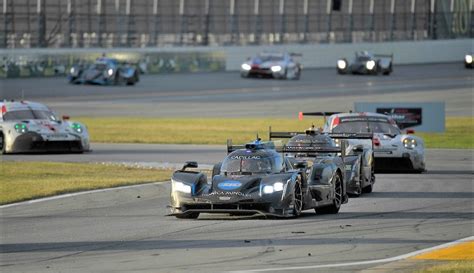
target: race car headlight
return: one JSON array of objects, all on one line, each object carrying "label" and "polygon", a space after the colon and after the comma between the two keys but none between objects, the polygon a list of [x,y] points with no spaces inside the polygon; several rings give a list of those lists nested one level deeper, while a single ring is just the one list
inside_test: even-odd
[{"label": "race car headlight", "polygon": [[110,68],[107,70],[107,74],[109,77],[113,75],[114,71],[112,68]]},{"label": "race car headlight", "polygon": [[248,71],[252,68],[251,67],[249,64],[245,63],[241,65],[241,68],[244,70]]},{"label": "race car headlight", "polygon": [[77,133],[82,133],[83,131],[83,129],[81,125],[77,123],[73,123],[71,126],[72,129]]},{"label": "race car headlight", "polygon": [[26,133],[28,130],[27,126],[26,125],[26,124],[21,123],[19,124],[15,124],[15,126],[14,127],[16,132],[19,133]]},{"label": "race car headlight", "polygon": [[373,70],[376,64],[375,61],[371,60],[369,60],[368,62],[367,60],[366,67],[368,70]]},{"label": "race car headlight", "polygon": [[271,69],[272,72],[280,72],[282,69],[282,67],[280,66],[272,66]]},{"label": "race car headlight", "polygon": [[178,181],[176,181],[172,180],[173,190],[173,191],[177,191],[190,194],[192,190],[191,186]]},{"label": "race car headlight", "polygon": [[270,194],[276,192],[283,191],[284,187],[284,183],[282,182],[277,182],[272,185],[265,185],[262,190],[264,194]]},{"label": "race car headlight", "polygon": [[334,139],[335,145],[337,147],[341,146],[340,145],[340,139]]},{"label": "race car headlight", "polygon": [[337,63],[337,67],[342,70],[346,68],[347,65],[345,61],[343,60],[338,60]]},{"label": "race car headlight", "polygon": [[467,64],[471,64],[473,62],[473,58],[472,55],[465,55],[465,61]]},{"label": "race car headlight", "polygon": [[414,149],[417,145],[417,143],[415,139],[411,138],[407,138],[403,140],[403,144],[405,148],[410,149]]}]

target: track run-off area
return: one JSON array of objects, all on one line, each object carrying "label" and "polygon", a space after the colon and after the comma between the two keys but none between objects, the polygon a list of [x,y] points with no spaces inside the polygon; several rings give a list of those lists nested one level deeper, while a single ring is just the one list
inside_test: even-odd
[{"label": "track run-off area", "polygon": [[[166,216],[168,210],[170,183],[166,182],[94,192],[0,207],[1,254],[0,267],[1,272],[252,272],[359,272],[409,272],[425,260],[401,264],[406,268],[394,267],[391,258],[473,236],[473,150],[427,149],[427,172],[420,174],[377,174],[373,193],[350,199],[337,215],[317,215],[312,211],[305,211],[300,218],[279,220],[254,217],[236,217],[221,215],[202,215],[198,220],[184,220]],[[472,116],[473,94],[473,73],[459,64],[434,64],[426,65],[396,66],[392,76],[338,76],[334,69],[305,70],[300,81],[288,81],[265,79],[241,79],[237,73],[143,75],[138,85],[112,87],[68,85],[64,78],[2,80],[1,96],[10,99],[25,99],[43,102],[61,114],[74,116],[219,117],[296,117],[298,111],[340,111],[352,109],[355,101],[408,102],[445,101],[447,116]],[[21,161],[109,162],[155,166],[177,166],[190,159],[205,165],[216,163],[225,156],[225,145],[106,144],[93,143],[91,153],[64,155],[2,155],[0,161]]]}]

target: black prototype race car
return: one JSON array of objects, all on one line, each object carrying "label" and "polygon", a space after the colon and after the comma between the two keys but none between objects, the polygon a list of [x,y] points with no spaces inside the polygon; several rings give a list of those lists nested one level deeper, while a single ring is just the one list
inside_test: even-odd
[{"label": "black prototype race car", "polygon": [[129,64],[120,62],[116,59],[103,57],[97,59],[93,65],[83,65],[77,64],[72,66],[69,72],[68,79],[69,82],[75,84],[84,84],[107,85],[115,85],[123,83],[130,85],[135,85],[139,80],[139,71],[134,67]]},{"label": "black prototype race car", "polygon": [[366,51],[355,52],[355,56],[352,62],[350,63],[344,58],[337,60],[337,70],[338,74],[348,74],[377,75],[381,73],[384,75],[388,75],[393,72],[393,67],[392,63],[393,59],[393,55],[385,54],[373,54]]},{"label": "black prototype race car", "polygon": [[[345,155],[343,159],[345,164],[345,179],[347,186],[347,193],[352,196],[357,197],[364,193],[368,193],[372,192],[373,184],[375,183],[374,166],[374,154],[373,149],[360,144],[356,145],[352,145],[346,140],[354,140],[370,142],[370,147],[372,144],[373,133],[322,133],[314,129],[314,126],[304,132],[272,132],[270,126],[269,135],[270,140],[281,138],[289,138],[287,146],[313,146],[317,147],[324,146],[337,146],[345,147]],[[299,153],[292,153],[285,156],[297,158],[307,157],[307,155]],[[324,156],[320,158],[324,161]]]},{"label": "black prototype race car", "polygon": [[[180,218],[197,218],[200,213],[225,213],[233,215],[252,215],[257,214],[273,217],[298,217],[303,210],[315,209],[316,213],[338,213],[340,206],[348,201],[346,192],[343,153],[343,149],[334,146],[320,147],[283,146],[279,152],[275,148],[272,142],[263,143],[258,140],[245,145],[233,146],[228,140],[228,154],[222,163],[216,164],[210,183],[207,180],[207,176],[201,172],[188,171],[187,168],[197,167],[197,162],[187,162],[181,170],[175,172],[172,177],[171,202],[171,215]],[[325,160],[315,160],[313,165],[309,168],[306,161],[292,162],[283,153],[310,153],[315,155],[324,155]]]}]

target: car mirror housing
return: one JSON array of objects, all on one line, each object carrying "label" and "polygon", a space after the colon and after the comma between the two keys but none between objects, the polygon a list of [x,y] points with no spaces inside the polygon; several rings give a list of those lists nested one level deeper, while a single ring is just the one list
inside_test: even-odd
[{"label": "car mirror housing", "polygon": [[198,163],[195,161],[190,161],[186,162],[183,166],[182,171],[184,171],[188,168],[196,168],[198,167]]},{"label": "car mirror housing", "polygon": [[406,134],[415,134],[415,130],[413,129],[407,129],[406,132]]},{"label": "car mirror housing", "polygon": [[63,115],[62,118],[64,120],[69,120],[70,118],[71,117],[67,115]]}]

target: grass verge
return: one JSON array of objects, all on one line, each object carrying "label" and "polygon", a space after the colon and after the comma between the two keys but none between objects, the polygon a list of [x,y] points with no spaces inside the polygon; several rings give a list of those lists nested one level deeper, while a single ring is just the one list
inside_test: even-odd
[{"label": "grass verge", "polygon": [[143,183],[149,183],[159,181],[167,181],[171,176],[171,170],[145,169],[115,165],[106,165],[90,163],[66,163],[44,162],[5,162],[1,162],[0,168],[2,175],[0,179],[0,204],[5,204],[61,194],[87,190],[113,187]]},{"label": "grass verge", "polygon": [[[256,138],[257,132],[262,139],[268,139],[268,127],[272,126],[273,131],[302,131],[314,124],[317,128],[323,125],[323,118],[306,118],[303,122],[296,119],[272,118],[165,118],[111,117],[98,118],[84,117],[78,119],[88,126],[93,142],[114,143],[150,143],[173,144],[225,144],[227,139],[231,138],[236,143],[244,143]],[[446,133],[416,133],[425,140],[426,148],[454,148],[458,149],[473,148],[473,140],[474,126],[472,117],[447,117],[446,122]]]},{"label": "grass verge", "polygon": [[469,273],[474,272],[474,261],[470,260],[466,260],[468,261],[455,261],[433,266],[427,267],[420,270],[418,270],[414,273]]}]

